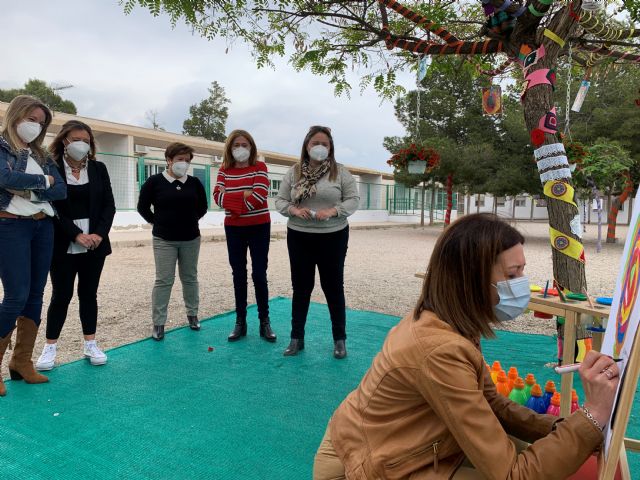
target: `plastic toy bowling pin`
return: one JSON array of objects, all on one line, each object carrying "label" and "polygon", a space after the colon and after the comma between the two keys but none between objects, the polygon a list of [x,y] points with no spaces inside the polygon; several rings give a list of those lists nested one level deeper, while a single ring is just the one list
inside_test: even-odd
[{"label": "plastic toy bowling pin", "polygon": [[506,375],[502,369],[498,374],[496,388],[499,394],[504,395],[502,396],[509,397],[510,391],[508,384],[508,380]]},{"label": "plastic toy bowling pin", "polygon": [[529,408],[537,413],[546,413],[547,408],[545,406],[544,401],[542,397],[542,391],[540,385],[536,384],[532,387],[530,397],[527,401],[525,405],[528,409]]},{"label": "plastic toy bowling pin", "polygon": [[494,361],[492,365],[491,372],[491,377],[494,384],[498,383],[497,382],[497,377],[499,373],[502,369],[501,365],[499,361]]},{"label": "plastic toy bowling pin", "polygon": [[551,399],[556,391],[555,383],[551,380],[550,380],[546,382],[545,388],[545,392],[542,397],[544,401],[545,405],[545,410],[549,407],[551,400]]},{"label": "plastic toy bowling pin", "polygon": [[525,405],[527,399],[527,395],[525,389],[525,385],[524,381],[521,377],[517,377],[516,381],[514,382],[514,386],[509,395],[509,397],[512,401],[521,405]]},{"label": "plastic toy bowling pin", "polygon": [[559,416],[560,414],[560,409],[561,397],[560,392],[555,391],[551,399],[550,404],[546,412],[547,414],[555,416]]},{"label": "plastic toy bowling pin", "polygon": [[510,391],[513,389],[515,382],[518,377],[518,373],[517,368],[512,366],[509,370],[507,375],[508,379],[508,383]]},{"label": "plastic toy bowling pin", "polygon": [[536,380],[533,374],[529,373],[528,373],[524,381],[525,383],[525,391],[527,400],[530,397],[532,388],[536,384]]},{"label": "plastic toy bowling pin", "polygon": [[572,413],[579,409],[579,399],[577,393],[575,389],[572,389],[572,397],[570,411]]}]

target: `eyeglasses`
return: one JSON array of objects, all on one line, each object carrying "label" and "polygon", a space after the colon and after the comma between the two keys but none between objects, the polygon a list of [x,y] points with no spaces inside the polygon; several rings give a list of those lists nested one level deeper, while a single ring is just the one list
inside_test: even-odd
[{"label": "eyeglasses", "polygon": [[331,128],[326,126],[316,125],[309,127],[309,130],[318,129],[320,129],[328,131],[329,133],[331,132]]}]

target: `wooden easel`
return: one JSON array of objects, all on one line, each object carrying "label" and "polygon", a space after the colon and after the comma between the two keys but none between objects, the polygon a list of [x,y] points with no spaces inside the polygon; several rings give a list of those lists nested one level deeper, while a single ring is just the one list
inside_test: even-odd
[{"label": "wooden easel", "polygon": [[640,372],[640,353],[638,349],[640,343],[637,339],[640,328],[636,333],[630,355],[624,371],[623,382],[618,394],[618,400],[611,423],[611,441],[609,447],[608,454],[605,459],[605,452],[601,451],[598,457],[598,480],[613,480],[619,462],[623,480],[632,480],[626,455],[626,449],[635,450],[640,449],[640,441],[624,437],[631,411]]},{"label": "wooden easel", "polygon": [[[549,296],[544,299],[542,294],[532,293],[528,308],[533,311],[564,317],[565,321],[562,364],[570,364],[575,362],[575,354],[576,328],[580,323],[581,315],[588,315],[602,319],[608,318],[610,314],[609,306],[598,305],[590,306],[587,301],[569,300],[564,302],[558,297]],[[566,417],[570,415],[571,395],[573,385],[574,373],[568,373],[561,376],[561,404],[560,415]],[[593,349],[599,351],[601,346],[602,334],[594,333],[593,338]]]}]

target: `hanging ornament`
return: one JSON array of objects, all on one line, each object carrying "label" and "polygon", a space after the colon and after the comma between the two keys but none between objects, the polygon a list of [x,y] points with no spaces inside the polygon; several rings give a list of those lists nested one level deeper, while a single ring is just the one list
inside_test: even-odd
[{"label": "hanging ornament", "polygon": [[431,57],[429,56],[424,56],[420,59],[418,67],[418,82],[420,82],[424,79],[426,75],[431,62]]},{"label": "hanging ornament", "polygon": [[576,112],[580,112],[582,106],[590,86],[590,81],[586,80],[582,80],[577,94],[573,104],[570,111]]},{"label": "hanging ornament", "polygon": [[584,10],[591,11],[595,11],[602,10],[604,7],[604,0],[583,0],[582,5],[582,9]]},{"label": "hanging ornament", "polygon": [[482,102],[483,110],[485,115],[501,115],[502,113],[501,86],[497,85],[492,85],[491,87],[482,87]]}]

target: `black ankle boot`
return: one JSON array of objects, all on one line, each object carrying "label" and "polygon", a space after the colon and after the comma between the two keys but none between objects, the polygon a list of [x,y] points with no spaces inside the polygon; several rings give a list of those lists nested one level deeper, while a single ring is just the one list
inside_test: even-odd
[{"label": "black ankle boot", "polygon": [[275,342],[277,337],[275,333],[272,331],[269,318],[263,319],[261,319],[260,322],[259,332],[260,336],[264,338],[267,342]]},{"label": "black ankle boot", "polygon": [[304,339],[291,339],[289,346],[286,348],[283,354],[285,356],[293,356],[297,355],[298,352],[304,349]]},{"label": "black ankle boot", "polygon": [[345,340],[337,340],[334,344],[334,357],[337,359],[342,359],[346,357],[347,353],[345,344]]},{"label": "black ankle boot", "polygon": [[190,329],[193,330],[197,331],[201,329],[200,323],[197,316],[192,316],[188,315],[187,318],[189,325]]},{"label": "black ankle boot", "polygon": [[239,340],[242,337],[246,336],[247,331],[247,327],[246,320],[236,319],[236,323],[234,328],[228,337],[228,341],[230,342]]}]

